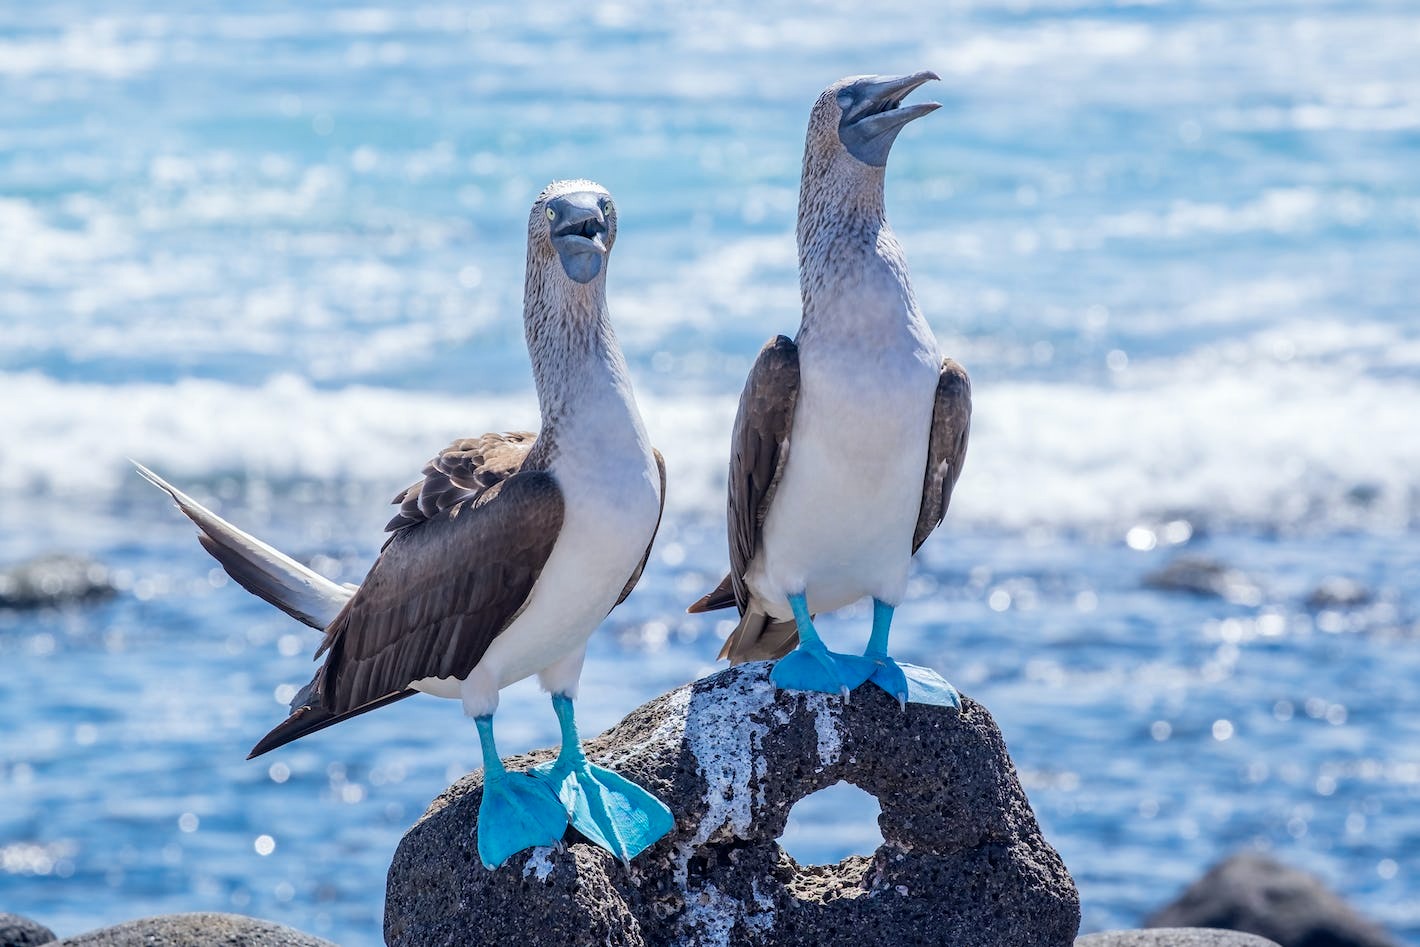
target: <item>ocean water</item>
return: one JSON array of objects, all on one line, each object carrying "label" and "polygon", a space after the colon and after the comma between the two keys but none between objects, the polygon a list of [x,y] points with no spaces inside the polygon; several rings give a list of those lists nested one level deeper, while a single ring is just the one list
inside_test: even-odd
[{"label": "ocean water", "polygon": [[[87,553],[116,571],[122,594],[94,608],[0,615],[0,902],[68,934],[159,911],[232,910],[271,918],[356,947],[379,943],[385,871],[401,834],[449,782],[480,763],[475,735],[450,702],[413,699],[251,763],[243,757],[310,673],[314,635],[223,580],[174,508],[126,465],[137,457],[264,538],[343,581],[358,581],[379,547],[388,498],[452,437],[536,423],[519,318],[526,206],[549,179],[591,176],[615,194],[623,224],[608,276],[613,314],[671,483],[667,516],[642,585],[593,640],[580,702],[584,733],[611,725],[641,701],[711,670],[726,623],[682,612],[724,569],[724,449],[742,377],[760,343],[798,323],[793,218],[807,107],[839,75],[936,69],[944,80],[916,94],[945,106],[903,132],[889,166],[888,201],[926,316],[975,381],[973,445],[947,523],[925,548],[894,638],[901,657],[932,665],[989,707],[1001,725],[1040,821],[1081,887],[1085,931],[1133,925],[1225,853],[1255,846],[1312,871],[1409,944],[1420,940],[1420,462],[1420,10],[1405,2],[1141,2],[757,3],[331,4],[120,2],[93,5],[0,3],[0,564],[52,550]],[[872,803],[847,793],[810,806],[785,843],[806,861],[830,861],[872,845]],[[1152,590],[1143,577],[1183,555],[1213,558],[1241,574],[1227,599]],[[555,741],[555,718],[533,685],[505,693],[499,743],[509,753]],[[1363,583],[1371,601],[1351,608],[1307,604],[1317,584],[1336,576]],[[847,647],[867,635],[863,608],[824,621],[825,635]]]}]

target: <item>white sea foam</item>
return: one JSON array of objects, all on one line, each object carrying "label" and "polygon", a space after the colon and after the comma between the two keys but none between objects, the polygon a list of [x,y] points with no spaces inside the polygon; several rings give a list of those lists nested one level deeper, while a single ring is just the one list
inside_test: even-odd
[{"label": "white sea foam", "polygon": [[[971,450],[949,514],[956,522],[1005,527],[1111,525],[1170,510],[1273,524],[1306,520],[1378,526],[1406,522],[1417,514],[1415,470],[1420,469],[1420,441],[1413,436],[1420,386],[1411,372],[1375,378],[1340,360],[1282,361],[1251,356],[1234,363],[1225,349],[1156,365],[1132,364],[1107,386],[977,381]],[[462,397],[369,387],[323,390],[288,375],[254,387],[204,380],[118,385],[61,382],[37,373],[0,374],[0,426],[6,446],[0,456],[0,489],[94,497],[113,492],[131,475],[125,458],[135,457],[177,481],[230,476],[274,481],[301,480],[362,482],[393,489],[415,476],[425,460],[456,435],[536,426],[538,413],[531,393]],[[734,394],[710,396],[642,394],[643,413],[670,470],[669,506],[679,514],[721,515],[728,434],[735,410]]]}]

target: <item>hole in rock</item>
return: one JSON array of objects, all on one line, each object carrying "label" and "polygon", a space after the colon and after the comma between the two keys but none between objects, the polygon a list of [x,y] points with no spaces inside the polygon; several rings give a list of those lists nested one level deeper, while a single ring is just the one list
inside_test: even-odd
[{"label": "hole in rock", "polygon": [[790,811],[785,830],[779,840],[780,845],[801,865],[833,864],[850,855],[871,855],[884,841],[876,821],[882,810],[877,798],[858,787],[842,781],[800,799]]}]

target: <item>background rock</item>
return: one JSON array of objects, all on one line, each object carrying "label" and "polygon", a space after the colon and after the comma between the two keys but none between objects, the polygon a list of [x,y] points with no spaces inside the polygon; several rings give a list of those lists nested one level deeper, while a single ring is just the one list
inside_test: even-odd
[{"label": "background rock", "polygon": [[1256,852],[1238,853],[1216,865],[1174,901],[1147,919],[1145,925],[1152,928],[1189,926],[1222,928],[1253,933],[1276,941],[1282,947],[1397,947],[1397,943],[1376,925],[1358,915],[1318,879]]},{"label": "background rock", "polygon": [[1236,604],[1257,605],[1262,601],[1262,590],[1245,574],[1211,558],[1185,554],[1174,559],[1163,567],[1147,574],[1142,581],[1145,587],[1157,590],[1187,593],[1203,597],[1217,597]]},{"label": "background rock", "polygon": [[104,599],[116,593],[106,567],[90,558],[67,554],[48,554],[0,570],[0,608],[29,609]]},{"label": "background rock", "polygon": [[1239,932],[1205,928],[1166,928],[1162,929],[1106,932],[1086,936],[1076,940],[1075,947],[1279,947],[1273,942],[1254,935]]},{"label": "background rock", "polygon": [[[1060,858],[1042,837],[995,724],[982,706],[966,699],[961,713],[913,704],[905,711],[874,687],[859,688],[848,705],[835,696],[776,691],[768,679],[768,663],[731,668],[652,700],[585,747],[590,757],[656,792],[678,817],[674,832],[624,869],[611,855],[584,842],[517,855],[493,873],[478,862],[475,831],[483,774],[470,773],[441,795],[402,840],[389,873],[384,934],[390,947],[531,941],[542,945],[822,945],[862,943],[866,930],[880,943],[1070,946],[1080,922],[1077,892]],[[833,866],[800,866],[777,844],[793,803],[843,779],[878,797],[883,844],[871,857],[853,856]],[[545,751],[507,760],[510,769],[525,767],[552,757]]]},{"label": "background rock", "polygon": [[1355,608],[1367,605],[1374,601],[1374,594],[1370,588],[1356,580],[1338,576],[1324,578],[1310,594],[1306,601],[1307,607],[1312,610],[1347,608]]},{"label": "background rock", "polygon": [[337,947],[331,943],[282,925],[240,915],[217,913],[188,913],[157,916],[136,920],[91,932],[58,942],[57,947]]},{"label": "background rock", "polygon": [[33,947],[50,943],[56,939],[54,933],[44,926],[23,916],[7,913],[0,913],[0,947]]}]

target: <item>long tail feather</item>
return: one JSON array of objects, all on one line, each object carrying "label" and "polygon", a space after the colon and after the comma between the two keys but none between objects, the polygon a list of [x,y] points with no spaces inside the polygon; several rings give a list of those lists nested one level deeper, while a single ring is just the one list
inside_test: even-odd
[{"label": "long tail feather", "polygon": [[199,541],[233,579],[245,589],[315,629],[325,629],[354,593],[353,587],[343,586],[324,577],[229,523],[170,484],[148,468],[134,461],[134,465],[143,477],[169,494],[181,509],[200,529]]}]

